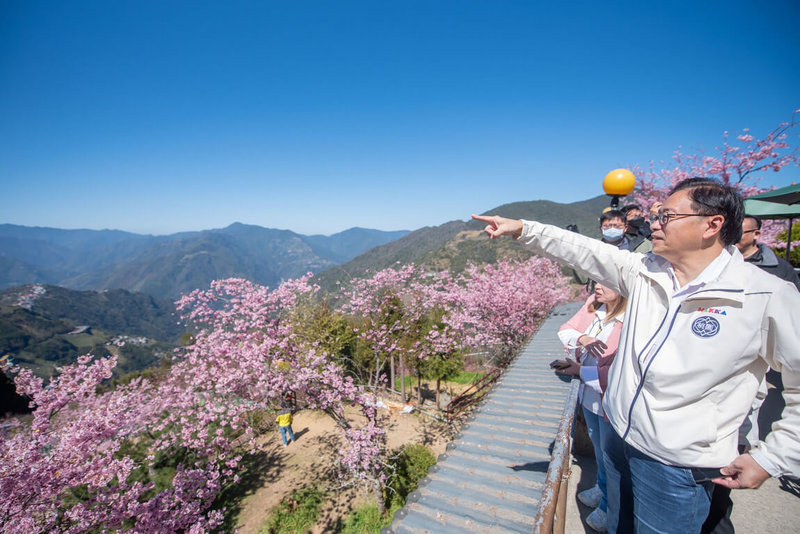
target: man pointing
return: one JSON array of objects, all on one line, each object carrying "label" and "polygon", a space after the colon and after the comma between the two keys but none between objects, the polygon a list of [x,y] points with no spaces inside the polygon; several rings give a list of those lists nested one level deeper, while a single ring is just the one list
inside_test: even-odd
[{"label": "man pointing", "polygon": [[[645,255],[632,253],[553,226],[495,216],[472,216],[487,224],[485,231],[493,238],[507,235],[524,241],[537,252],[564,263],[628,297],[628,302],[618,355],[611,368],[603,407],[614,429],[606,450],[609,532],[699,532],[707,514],[713,482],[732,488],[758,488],[768,477],[800,473],[800,313],[800,292],[787,290],[786,283],[744,262],[734,244],[740,239],[744,204],[736,190],[713,180],[694,178],[678,183],[651,221],[653,253]],[[737,434],[768,366],[783,372],[786,407],[774,431],[747,454],[738,455]]]}]

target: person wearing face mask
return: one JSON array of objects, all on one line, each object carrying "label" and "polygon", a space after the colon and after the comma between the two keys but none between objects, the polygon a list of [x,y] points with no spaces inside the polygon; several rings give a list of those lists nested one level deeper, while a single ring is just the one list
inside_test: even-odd
[{"label": "person wearing face mask", "polygon": [[[652,244],[641,236],[630,236],[625,234],[626,223],[625,216],[621,211],[608,208],[601,215],[599,221],[599,225],[602,236],[601,241],[615,246],[621,250],[627,250],[644,254],[652,250]],[[594,281],[585,275],[573,269],[573,276],[576,282],[586,286],[587,292],[592,293],[594,290]]]},{"label": "person wearing face mask", "polygon": [[625,233],[627,223],[624,214],[618,210],[611,209],[603,213],[600,218],[600,228],[602,235],[602,241],[613,245],[622,250],[627,250],[644,254],[652,250],[652,245],[649,240],[640,235],[631,235]]},{"label": "person wearing face mask", "polygon": [[626,234],[630,236],[643,236],[646,240],[650,238],[652,232],[649,224],[645,218],[644,213],[640,206],[636,204],[628,204],[620,210],[624,215],[626,220]]}]

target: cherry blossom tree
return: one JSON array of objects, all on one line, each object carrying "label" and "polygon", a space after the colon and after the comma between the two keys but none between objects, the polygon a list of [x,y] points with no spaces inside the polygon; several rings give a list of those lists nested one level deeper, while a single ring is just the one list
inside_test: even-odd
[{"label": "cherry blossom tree", "polygon": [[[0,526],[4,532],[34,533],[39,532],[80,532],[105,529],[131,529],[139,531],[173,531],[202,532],[215,527],[222,522],[222,512],[208,509],[219,489],[225,472],[235,466],[236,458],[230,458],[228,467],[221,464],[220,458],[196,458],[194,465],[179,465],[168,488],[157,489],[154,483],[138,481],[134,471],[143,467],[136,456],[124,452],[126,443],[148,438],[147,426],[168,402],[158,396],[152,385],[137,379],[111,392],[97,394],[97,385],[109,378],[116,363],[115,357],[93,360],[89,355],[80,357],[76,364],[67,366],[46,386],[27,369],[19,370],[16,379],[17,388],[31,398],[34,408],[32,420],[28,425],[12,419],[12,427],[0,441]],[[6,365],[3,372],[14,372]]]},{"label": "cherry blossom tree", "polygon": [[402,296],[408,290],[408,285],[415,275],[416,269],[414,265],[407,265],[396,268],[386,268],[368,277],[353,279],[349,288],[343,291],[344,301],[339,311],[350,315],[361,322],[354,330],[359,340],[367,349],[372,361],[369,367],[370,377],[369,381],[375,394],[385,379],[384,371],[387,364],[391,367],[390,379],[393,380],[394,361],[402,362],[404,347],[401,342],[403,337],[408,335],[413,328],[413,316],[407,312],[412,309],[404,305]]},{"label": "cherry blossom tree", "polygon": [[555,263],[547,259],[534,257],[522,262],[505,260],[493,265],[468,267],[458,281],[458,290],[450,297],[456,304],[455,312],[445,318],[468,335],[466,345],[474,347],[488,346],[499,348],[506,358],[511,356],[531,334],[554,305],[569,298],[571,294],[568,281]]},{"label": "cherry blossom tree", "polygon": [[[293,336],[290,310],[302,295],[316,291],[306,277],[284,284],[275,291],[239,279],[214,282],[209,290],[193,292],[178,303],[185,319],[196,327],[193,344],[180,350],[167,376],[157,383],[138,378],[109,392],[99,393],[98,385],[109,378],[117,359],[82,356],[76,364],[64,367],[46,386],[27,369],[2,369],[15,374],[17,390],[31,397],[34,409],[31,423],[13,421],[0,440],[0,526],[8,532],[67,532],[105,529],[203,532],[221,525],[224,510],[211,510],[212,502],[226,484],[236,483],[242,455],[259,448],[248,415],[254,411],[274,408],[287,391],[298,394],[306,407],[329,413],[340,425],[346,445],[341,449],[342,482],[383,481],[379,456],[382,431],[375,423],[375,409],[369,399],[329,356]],[[178,459],[165,483],[157,484],[152,475],[165,458]],[[346,405],[360,406],[366,424],[355,429],[343,412]]]},{"label": "cherry blossom tree", "polygon": [[504,261],[483,267],[471,266],[460,276],[454,279],[449,272],[428,273],[412,265],[386,269],[366,278],[354,281],[341,310],[365,319],[364,328],[358,333],[374,352],[375,366],[370,368],[376,377],[375,384],[393,353],[417,370],[420,377],[425,373],[444,376],[453,372],[451,359],[456,358],[465,349],[477,347],[491,347],[508,357],[528,338],[539,322],[558,302],[567,299],[570,293],[568,281],[553,262],[540,258],[533,258],[524,262]]}]

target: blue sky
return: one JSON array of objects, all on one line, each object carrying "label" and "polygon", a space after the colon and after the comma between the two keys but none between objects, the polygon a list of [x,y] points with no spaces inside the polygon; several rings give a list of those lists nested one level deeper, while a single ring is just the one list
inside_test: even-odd
[{"label": "blue sky", "polygon": [[[111,1],[44,2],[4,0],[0,5],[0,222],[66,228],[111,228],[157,234],[222,227],[236,221],[310,234],[330,234],[355,226],[391,230],[436,225],[509,202],[540,199],[571,202],[602,194],[602,178],[610,169],[669,159],[675,148],[714,148],[725,130],[765,135],[800,106],[800,5],[791,0],[753,1],[662,2],[344,1],[245,2]],[[764,184],[781,186],[800,179],[796,168],[769,177]]]}]

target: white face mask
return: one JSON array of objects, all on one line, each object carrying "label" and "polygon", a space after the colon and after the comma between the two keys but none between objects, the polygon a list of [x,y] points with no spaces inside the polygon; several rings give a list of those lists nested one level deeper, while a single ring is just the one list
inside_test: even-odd
[{"label": "white face mask", "polygon": [[614,242],[619,240],[622,238],[624,231],[623,229],[615,228],[608,228],[606,229],[602,229],[602,233],[603,237],[606,241]]}]

